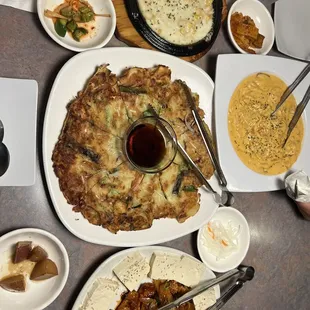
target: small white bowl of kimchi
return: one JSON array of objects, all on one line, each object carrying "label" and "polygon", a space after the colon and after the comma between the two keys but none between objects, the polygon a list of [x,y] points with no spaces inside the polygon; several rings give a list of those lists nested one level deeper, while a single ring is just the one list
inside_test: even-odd
[{"label": "small white bowl of kimchi", "polygon": [[37,0],[37,10],[40,21],[47,34],[56,42],[60,45],[70,50],[78,52],[100,48],[106,45],[110,40],[115,32],[116,24],[116,16],[114,7],[111,0],[91,0],[87,1],[83,0]]}]

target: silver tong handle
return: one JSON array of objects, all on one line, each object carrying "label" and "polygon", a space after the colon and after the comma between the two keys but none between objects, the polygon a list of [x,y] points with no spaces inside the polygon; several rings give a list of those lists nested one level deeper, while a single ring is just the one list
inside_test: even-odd
[{"label": "silver tong handle", "polygon": [[[218,194],[217,193],[212,187],[201,171],[200,169],[191,158],[179,142],[177,140],[177,145],[178,149],[181,154],[186,160],[193,170],[196,175],[200,180],[206,187],[206,188],[214,194]],[[220,202],[218,201],[217,201],[218,203]]]},{"label": "silver tong handle", "polygon": [[277,105],[274,111],[272,112],[271,116],[273,116],[283,104],[290,95],[306,76],[310,71],[310,63],[307,64],[307,65],[298,76],[295,80],[286,90],[283,94],[280,101]]},{"label": "silver tong handle", "polygon": [[310,85],[307,90],[305,95],[300,103],[297,107],[295,111],[294,115],[291,121],[290,122],[288,129],[287,136],[283,145],[283,147],[284,147],[290,136],[297,123],[300,118],[310,99]]},{"label": "silver tong handle", "polygon": [[219,180],[220,185],[223,187],[227,187],[227,181],[225,177],[222,169],[217,158],[217,155],[214,148],[212,139],[210,137],[198,112],[196,107],[191,93],[188,87],[183,81],[179,80],[178,81],[178,82],[182,87],[185,93],[187,100],[189,104],[194,118],[201,136],[213,165],[218,174]]},{"label": "silver tong handle", "polygon": [[210,288],[238,274],[240,275],[244,273],[244,271],[236,269],[232,269],[234,270],[229,271],[226,273],[217,278],[210,280],[205,281],[198,285],[187,293],[182,296],[174,301],[158,309],[161,310],[166,310],[174,308],[192,299],[196,296],[200,294]]},{"label": "silver tong handle", "polygon": [[198,128],[203,140],[204,144],[205,144],[210,156],[209,156],[212,162],[219,177],[219,182],[220,186],[227,188],[227,181],[222,170],[220,165],[217,159],[217,155],[215,153],[212,143],[213,143],[210,138],[203,124],[201,124],[202,121],[199,115],[196,111],[192,110],[192,113],[197,124],[198,122],[199,124]]},{"label": "silver tong handle", "polygon": [[251,281],[254,277],[255,273],[255,269],[251,266],[242,266],[244,267],[239,267],[244,273],[239,277],[234,285],[224,294],[220,297],[214,305],[208,308],[208,310],[216,310],[221,309],[230,298],[237,292],[241,289],[246,281]]},{"label": "silver tong handle", "polygon": [[244,283],[243,281],[237,280],[237,282],[222,296],[220,298],[214,305],[208,308],[208,310],[218,310],[222,308],[232,296],[236,293],[243,287]]}]

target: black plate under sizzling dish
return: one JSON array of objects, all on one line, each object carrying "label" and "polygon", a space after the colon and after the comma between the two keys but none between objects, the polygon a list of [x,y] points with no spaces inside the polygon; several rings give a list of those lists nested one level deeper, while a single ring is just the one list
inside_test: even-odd
[{"label": "black plate under sizzling dish", "polygon": [[125,0],[125,3],[128,15],[131,21],[135,28],[141,36],[153,46],[159,50],[176,56],[192,56],[200,53],[211,48],[217,36],[221,26],[222,8],[223,7],[222,0],[214,0],[213,3],[214,14],[213,15],[213,20],[212,35],[208,37],[208,40],[201,40],[193,44],[189,45],[177,45],[169,42],[162,38],[154,31],[149,27],[140,11],[137,0]]}]

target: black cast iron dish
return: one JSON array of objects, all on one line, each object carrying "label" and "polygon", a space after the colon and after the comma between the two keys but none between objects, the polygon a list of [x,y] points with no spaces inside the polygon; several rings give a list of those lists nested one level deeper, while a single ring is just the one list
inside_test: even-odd
[{"label": "black cast iron dish", "polygon": [[214,14],[213,15],[213,26],[211,30],[212,34],[207,36],[206,39],[201,40],[193,44],[189,45],[177,45],[169,42],[160,37],[160,36],[149,27],[139,9],[138,5],[137,0],[125,0],[125,3],[128,15],[133,25],[140,35],[153,46],[159,50],[163,52],[171,54],[177,56],[192,56],[200,53],[211,48],[217,36],[221,26],[222,9],[223,5],[222,0],[214,0],[213,3]]}]

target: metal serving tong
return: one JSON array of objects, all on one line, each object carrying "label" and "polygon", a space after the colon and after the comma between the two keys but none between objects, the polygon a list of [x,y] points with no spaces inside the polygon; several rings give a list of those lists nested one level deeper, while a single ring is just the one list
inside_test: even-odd
[{"label": "metal serving tong", "polygon": [[183,157],[190,166],[191,167],[193,171],[199,179],[213,195],[214,201],[219,204],[222,204],[226,202],[226,199],[220,196],[213,188],[203,174],[200,169],[191,158],[183,147],[179,142],[175,140],[162,124],[160,121],[160,117],[159,116],[151,105],[148,106],[148,111],[159,120],[158,124],[161,128],[176,144],[178,150]]},{"label": "metal serving tong", "polygon": [[[298,105],[296,109],[292,119],[290,122],[288,129],[286,138],[284,142],[283,147],[284,147],[290,136],[299,119],[307,105],[309,101],[310,97],[310,86],[309,86],[302,100]],[[287,99],[292,93],[295,89],[308,74],[310,71],[310,63],[307,64],[307,65],[298,76],[295,80],[286,90],[283,94],[280,101],[277,105],[275,109],[271,114],[271,117],[275,115],[275,114],[284,103]]]},{"label": "metal serving tong", "polygon": [[223,191],[227,196],[224,205],[229,206],[233,205],[234,201],[234,197],[232,193],[227,189],[227,181],[218,160],[216,152],[214,148],[213,142],[204,125],[204,123],[199,114],[193,98],[191,93],[186,83],[181,80],[176,80],[182,87],[185,93],[189,107],[191,111],[198,129],[210,158],[215,169],[217,173],[220,185]]},{"label": "metal serving tong", "polygon": [[239,277],[234,285],[218,299],[216,303],[212,306],[207,309],[209,310],[218,310],[222,308],[233,295],[237,292],[244,286],[245,282],[250,281],[254,278],[255,271],[253,267],[249,266],[251,267],[246,267],[244,270],[244,274]]},{"label": "metal serving tong", "polygon": [[182,145],[171,136],[170,132],[166,129],[164,125],[161,124],[159,116],[151,105],[148,106],[148,111],[149,111],[159,120],[158,124],[165,133],[175,142],[178,149],[178,150],[186,161],[189,164],[193,171],[199,179],[205,186],[213,195],[214,201],[219,204],[223,204],[223,200],[219,193],[216,192],[203,174],[199,168],[186,152]]},{"label": "metal serving tong", "polygon": [[161,310],[167,310],[175,308],[188,301],[189,301],[198,295],[210,288],[238,274],[238,279],[235,285],[224,294],[211,309],[220,309],[213,307],[221,305],[222,306],[240,289],[247,280],[251,280],[254,275],[254,267],[239,267],[241,268],[231,270],[215,279],[209,280],[204,281],[182,296],[174,301],[158,309]]}]

